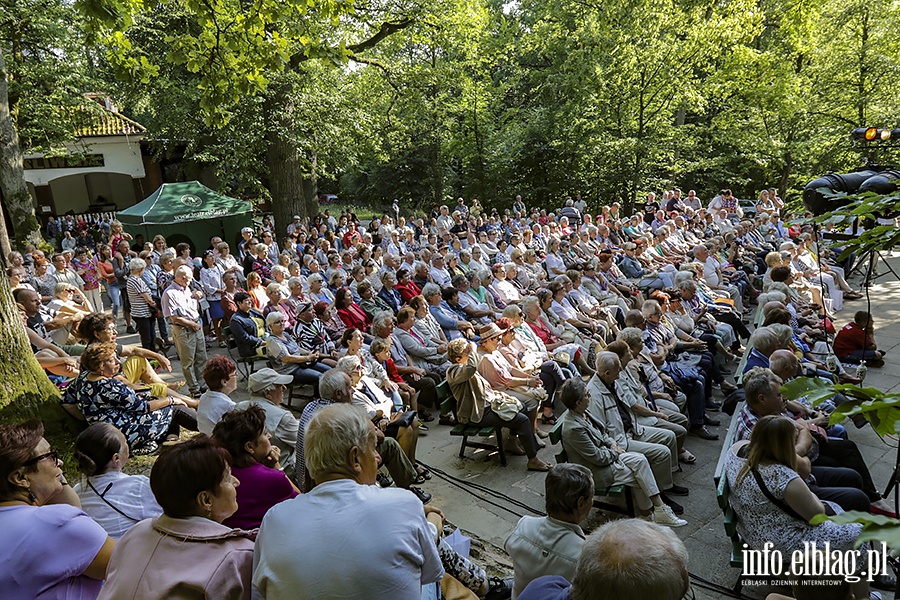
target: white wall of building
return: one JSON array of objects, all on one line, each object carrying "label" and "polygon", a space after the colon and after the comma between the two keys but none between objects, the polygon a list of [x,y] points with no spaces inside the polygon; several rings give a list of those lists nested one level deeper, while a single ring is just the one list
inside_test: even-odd
[{"label": "white wall of building", "polygon": [[[35,185],[46,185],[56,179],[73,175],[83,175],[89,173],[117,173],[130,176],[135,179],[145,177],[145,172],[139,143],[143,136],[111,136],[107,137],[84,138],[77,144],[67,145],[66,150],[73,153],[94,154],[102,154],[104,158],[104,167],[34,169],[24,171],[26,181]],[[25,158],[43,158],[42,154],[25,155]]]}]

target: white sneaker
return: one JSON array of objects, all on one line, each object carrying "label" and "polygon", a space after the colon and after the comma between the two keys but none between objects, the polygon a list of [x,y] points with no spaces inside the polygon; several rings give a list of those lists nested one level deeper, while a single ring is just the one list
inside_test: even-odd
[{"label": "white sneaker", "polygon": [[663,505],[658,507],[654,508],[653,515],[654,520],[657,524],[670,526],[671,527],[678,527],[686,525],[688,521],[678,518],[668,505]]},{"label": "white sneaker", "polygon": [[652,511],[650,514],[646,514],[646,515],[643,514],[639,515],[639,519],[649,522],[653,522],[654,520]]}]

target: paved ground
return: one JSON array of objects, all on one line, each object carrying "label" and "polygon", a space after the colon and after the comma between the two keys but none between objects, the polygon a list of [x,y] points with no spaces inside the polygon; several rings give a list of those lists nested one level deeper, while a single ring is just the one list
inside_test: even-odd
[{"label": "paved ground", "polygon": [[[520,507],[471,488],[468,484],[476,484],[496,491],[538,510],[543,510],[543,474],[526,472],[524,457],[511,457],[508,467],[500,467],[498,458],[483,451],[467,450],[466,458],[458,458],[458,438],[449,437],[449,428],[434,425],[429,433],[420,439],[418,456],[421,461],[461,480],[461,486],[451,484],[437,476],[424,487],[435,496],[431,504],[442,508],[449,520],[480,541],[478,551],[488,553],[484,558],[503,570],[505,558],[501,552],[497,552],[521,515],[529,513]],[[723,529],[721,512],[716,502],[712,476],[722,443],[690,437],[687,446],[699,459],[676,477],[676,482],[690,488],[690,496],[678,499],[684,506],[688,525],[675,530],[690,551],[690,571],[695,576],[730,588],[738,578],[738,570],[728,566],[730,543]],[[883,369],[869,369],[866,385],[886,391],[900,391],[900,371],[896,357],[900,349],[900,284],[891,272],[876,281],[870,290],[878,346],[889,352],[887,364]],[[870,467],[877,486],[882,489],[891,474],[895,455],[895,440],[882,441],[868,427],[860,431],[851,425],[851,438],[858,444]],[[836,328],[843,326],[857,310],[865,309],[866,300],[847,302],[837,317]],[[593,528],[610,518],[608,514],[594,510],[585,526]],[[700,588],[695,580],[694,591],[697,598],[723,598],[725,594]],[[745,588],[745,595],[752,598],[764,598],[769,589]],[[549,446],[539,453],[544,460],[553,463],[556,449]],[[246,386],[242,383],[233,396],[237,402],[247,397]],[[890,257],[890,264],[900,272],[900,252]],[[723,425],[718,428],[723,438],[727,425],[727,415],[722,415]],[[136,336],[124,336],[127,343],[140,343]],[[858,275],[850,284],[859,287]]]}]

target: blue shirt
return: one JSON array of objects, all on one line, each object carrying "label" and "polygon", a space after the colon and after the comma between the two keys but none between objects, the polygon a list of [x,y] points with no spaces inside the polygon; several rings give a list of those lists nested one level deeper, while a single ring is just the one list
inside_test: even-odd
[{"label": "blue shirt", "polygon": [[448,339],[451,340],[462,337],[462,335],[459,331],[458,326],[460,319],[446,301],[442,301],[438,306],[433,305],[429,306],[429,310],[436,320],[440,325]]},{"label": "blue shirt", "polygon": [[521,594],[517,596],[517,600],[568,600],[571,585],[565,578],[558,576],[543,576],[534,580],[525,588]]},{"label": "blue shirt", "polygon": [[745,373],[755,367],[759,367],[770,368],[770,360],[757,350],[752,348],[743,372]]}]

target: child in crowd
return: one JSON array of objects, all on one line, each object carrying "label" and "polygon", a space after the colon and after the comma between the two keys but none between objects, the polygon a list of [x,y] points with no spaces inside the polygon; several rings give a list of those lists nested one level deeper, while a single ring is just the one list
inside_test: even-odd
[{"label": "child in crowd", "polygon": [[865,360],[869,366],[880,367],[884,364],[884,352],[877,350],[874,334],[874,321],[869,312],[859,311],[854,314],[854,320],[846,325],[838,332],[833,344],[833,350],[836,356],[843,362],[856,363]]}]

